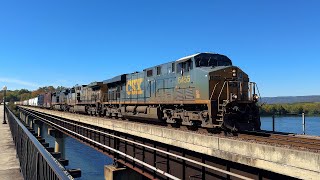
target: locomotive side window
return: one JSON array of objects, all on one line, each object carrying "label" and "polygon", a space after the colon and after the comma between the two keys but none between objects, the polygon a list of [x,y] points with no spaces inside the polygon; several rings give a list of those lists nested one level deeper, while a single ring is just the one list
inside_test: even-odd
[{"label": "locomotive side window", "polygon": [[147,73],[147,77],[149,77],[153,76],[153,71],[152,70],[148,70]]},{"label": "locomotive side window", "polygon": [[176,72],[175,71],[175,63],[172,63],[172,73]]},{"label": "locomotive side window", "polygon": [[159,66],[155,69],[157,70],[157,75],[160,75],[161,73],[161,66]]},{"label": "locomotive side window", "polygon": [[193,69],[193,65],[191,59],[187,61],[186,62],[186,71],[189,71]]},{"label": "locomotive side window", "polygon": [[181,73],[182,75],[183,73],[183,63],[179,63],[177,66],[177,71]]},{"label": "locomotive side window", "polygon": [[183,73],[188,72],[193,68],[191,59],[188,60],[183,62],[182,62],[177,65],[177,72],[180,72],[183,76]]}]

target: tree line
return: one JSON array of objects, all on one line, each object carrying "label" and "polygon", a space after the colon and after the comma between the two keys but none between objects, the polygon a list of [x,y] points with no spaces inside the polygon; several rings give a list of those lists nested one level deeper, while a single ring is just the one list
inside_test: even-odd
[{"label": "tree line", "polygon": [[316,102],[314,103],[303,103],[283,104],[266,104],[261,106],[260,111],[261,115],[274,115],[272,114],[279,115],[292,115],[305,113],[309,115],[320,115],[320,102]]},{"label": "tree line", "polygon": [[[6,101],[9,102],[13,102],[27,100],[38,96],[38,95],[50,92],[53,92],[65,89],[65,87],[59,86],[55,88],[56,87],[50,86],[44,86],[46,87],[41,87],[36,90],[32,91],[30,91],[26,89],[16,90],[7,90],[6,93]],[[2,101],[4,95],[3,91],[4,90],[0,91],[0,98]]]}]

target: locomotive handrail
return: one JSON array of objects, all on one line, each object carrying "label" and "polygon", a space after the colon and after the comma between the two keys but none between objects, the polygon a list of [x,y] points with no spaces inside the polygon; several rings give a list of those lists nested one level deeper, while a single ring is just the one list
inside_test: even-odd
[{"label": "locomotive handrail", "polygon": [[[180,88],[173,87],[171,88],[160,88],[155,91],[157,91],[157,95],[160,91],[161,90],[170,89],[174,90],[175,89],[182,89],[183,90],[190,89],[192,89],[190,88],[195,89],[195,87],[190,87],[182,88],[178,87]],[[185,95],[185,90],[184,93]],[[159,96],[158,95],[158,97],[159,97]]]},{"label": "locomotive handrail", "polygon": [[249,98],[252,102],[254,99],[254,95],[256,94],[255,90],[256,92],[256,83],[254,82],[250,82],[249,90],[250,92],[250,98]]},{"label": "locomotive handrail", "polygon": [[[220,98],[223,90],[227,81],[225,81],[222,88],[221,89],[221,90],[218,97],[218,105],[220,102]],[[219,110],[219,105],[218,108]]]},{"label": "locomotive handrail", "polygon": [[[255,93],[257,85],[255,82],[248,82],[249,84],[249,91],[250,93],[248,99],[249,97],[249,100],[253,101],[254,96],[253,98],[253,96]],[[223,87],[222,87],[218,97],[218,103],[220,103],[220,98],[224,89],[226,84],[228,84],[229,87],[229,83],[238,83],[240,82],[240,86],[241,84],[241,82],[239,81],[234,81],[235,80],[230,81],[226,80],[227,81],[224,81]],[[227,101],[231,100],[230,99],[229,94],[229,90],[227,93]],[[261,97],[260,94],[259,89],[257,89],[259,94],[259,97]],[[255,92],[252,92],[253,91]],[[211,98],[210,99],[211,101]]]},{"label": "locomotive handrail", "polygon": [[249,100],[252,100],[253,99],[251,93],[252,95],[252,83],[249,83],[249,92],[250,92],[249,96]]},{"label": "locomotive handrail", "polygon": [[172,88],[161,88],[157,89],[157,92],[161,91],[159,90],[168,89],[175,89],[175,87],[170,87]]},{"label": "locomotive handrail", "polygon": [[[156,97],[162,97],[167,99],[167,94],[165,94],[165,90],[172,90],[173,94],[174,92],[175,87],[170,87],[172,88],[158,88],[156,91]],[[163,90],[163,94],[160,93],[161,90]]]},{"label": "locomotive handrail", "polygon": [[210,98],[210,102],[212,99],[212,97],[214,93],[217,86],[220,82],[219,82],[217,83],[216,83],[214,88],[212,92]]},{"label": "locomotive handrail", "polygon": [[184,88],[179,87],[179,88],[174,87],[170,88],[158,88],[157,91],[158,93],[160,90],[167,89],[185,89],[196,88],[194,87],[190,87],[192,86]]},{"label": "locomotive handrail", "polygon": [[259,88],[257,84],[255,82],[257,89],[260,101],[261,103],[262,100]]}]

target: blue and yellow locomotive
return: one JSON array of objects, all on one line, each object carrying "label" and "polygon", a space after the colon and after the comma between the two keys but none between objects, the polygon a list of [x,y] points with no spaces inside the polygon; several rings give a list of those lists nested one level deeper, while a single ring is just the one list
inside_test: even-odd
[{"label": "blue and yellow locomotive", "polygon": [[175,124],[210,128],[221,127],[235,131],[242,130],[260,130],[260,122],[259,109],[256,104],[259,98],[256,92],[256,84],[249,81],[249,76],[239,68],[232,65],[232,61],[227,57],[223,55],[210,53],[199,53],[179,59],[179,60],[167,63],[146,69],[141,72],[137,72],[130,74],[124,74],[103,82],[108,88],[106,101],[101,103],[101,113],[109,117],[142,119],[151,120],[160,120]]},{"label": "blue and yellow locomotive", "polygon": [[[259,97],[256,92],[256,84],[249,81],[248,75],[239,68],[232,65],[232,61],[224,55],[211,53],[198,53],[178,60],[145,69],[141,72],[120,75],[102,82],[94,82],[87,85],[76,86],[72,88],[63,90],[59,92],[48,93],[37,99],[37,106],[64,111],[117,118],[140,119],[151,121],[162,121],[173,124],[198,127],[213,128],[222,128],[234,131],[249,130],[260,130],[260,121],[259,110],[257,103]],[[20,104],[28,105],[27,101]]]}]

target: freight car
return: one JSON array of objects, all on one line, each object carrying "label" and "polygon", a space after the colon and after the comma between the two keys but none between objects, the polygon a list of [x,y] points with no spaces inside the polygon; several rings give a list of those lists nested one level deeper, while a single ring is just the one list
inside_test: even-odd
[{"label": "freight car", "polygon": [[117,118],[138,119],[163,121],[172,124],[210,128],[220,127],[234,131],[245,130],[259,130],[261,125],[260,121],[259,110],[257,103],[259,97],[256,91],[256,84],[249,81],[249,76],[239,68],[232,65],[232,61],[225,55],[210,53],[199,53],[170,62],[149,68],[139,72],[120,75],[102,82],[94,82],[88,85],[76,86],[72,88],[50,94],[51,96],[51,105],[49,94],[44,95],[44,105],[48,108],[48,104],[52,109]]},{"label": "freight car", "polygon": [[48,108],[48,109],[52,107],[52,93],[50,92],[46,93],[44,95],[44,101],[43,106],[44,108]]},{"label": "freight car", "polygon": [[37,103],[39,107],[44,107],[44,102],[45,94],[42,94],[38,95],[38,102]]},{"label": "freight car", "polygon": [[33,98],[28,100],[28,105],[31,106],[39,106],[38,103],[38,97]]}]

